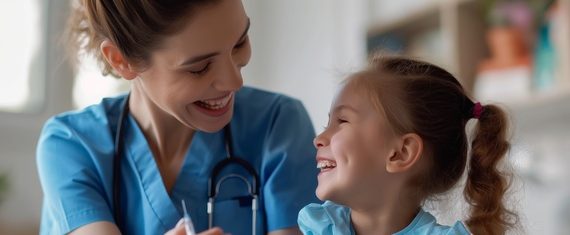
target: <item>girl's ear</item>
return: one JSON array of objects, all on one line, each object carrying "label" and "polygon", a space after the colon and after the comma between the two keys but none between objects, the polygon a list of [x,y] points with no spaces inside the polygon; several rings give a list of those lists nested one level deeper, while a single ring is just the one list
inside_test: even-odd
[{"label": "girl's ear", "polygon": [[422,155],[423,151],[423,141],[420,136],[414,133],[409,133],[402,136],[400,140],[398,141],[396,150],[392,154],[387,160],[386,165],[386,170],[391,173],[397,173],[404,172],[408,170],[418,162]]},{"label": "girl's ear", "polygon": [[104,40],[101,44],[100,49],[104,58],[111,67],[122,77],[128,80],[132,80],[138,76],[138,74],[125,58],[122,53],[115,44],[108,40]]}]

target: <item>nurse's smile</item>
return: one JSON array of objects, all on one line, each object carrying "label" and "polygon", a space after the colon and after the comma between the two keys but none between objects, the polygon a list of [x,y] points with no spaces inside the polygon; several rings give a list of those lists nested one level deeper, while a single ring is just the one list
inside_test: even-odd
[{"label": "nurse's smile", "polygon": [[209,116],[217,117],[222,115],[228,112],[230,109],[232,105],[233,101],[233,92],[222,97],[218,97],[213,99],[210,99],[202,100],[194,102],[195,107],[200,111],[205,114]]}]

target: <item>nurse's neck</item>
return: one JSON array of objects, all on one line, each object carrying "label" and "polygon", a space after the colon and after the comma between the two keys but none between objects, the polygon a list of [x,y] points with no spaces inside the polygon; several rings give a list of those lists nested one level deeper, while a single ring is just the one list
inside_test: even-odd
[{"label": "nurse's neck", "polygon": [[131,87],[131,95],[129,103],[131,115],[134,117],[145,136],[157,163],[166,165],[164,167],[175,163],[181,163],[185,156],[195,131],[181,123],[173,117],[166,113],[152,102],[146,94],[141,90],[140,85],[134,82]]}]

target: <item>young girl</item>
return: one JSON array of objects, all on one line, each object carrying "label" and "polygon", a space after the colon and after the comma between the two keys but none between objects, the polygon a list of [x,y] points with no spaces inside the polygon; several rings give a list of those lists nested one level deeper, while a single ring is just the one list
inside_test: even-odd
[{"label": "young girl", "polygon": [[[409,59],[393,58],[373,58],[370,68],[351,76],[345,81],[332,106],[328,126],[314,141],[317,151],[317,166],[320,170],[316,194],[325,204],[311,204],[300,210],[298,221],[304,234],[468,234],[503,234],[514,225],[517,215],[506,209],[502,201],[509,184],[508,178],[497,168],[510,146],[506,139],[507,129],[507,120],[504,112],[498,106],[475,103],[468,98],[460,84],[451,74],[434,65]],[[439,225],[431,214],[420,208],[426,199],[448,191],[458,182],[470,161],[463,195],[470,206],[469,218],[465,222],[459,221],[451,226]],[[468,156],[468,146],[465,127],[467,122],[473,118],[477,119],[470,156]]]}]

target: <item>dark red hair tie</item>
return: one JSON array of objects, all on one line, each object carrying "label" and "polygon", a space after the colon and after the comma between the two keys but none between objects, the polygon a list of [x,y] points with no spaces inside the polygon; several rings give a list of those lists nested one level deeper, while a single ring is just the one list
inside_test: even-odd
[{"label": "dark red hair tie", "polygon": [[482,103],[478,102],[474,104],[472,111],[473,118],[479,119],[484,110],[484,107],[480,104]]}]

